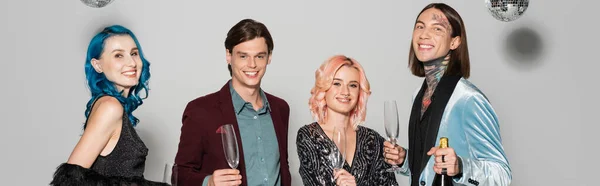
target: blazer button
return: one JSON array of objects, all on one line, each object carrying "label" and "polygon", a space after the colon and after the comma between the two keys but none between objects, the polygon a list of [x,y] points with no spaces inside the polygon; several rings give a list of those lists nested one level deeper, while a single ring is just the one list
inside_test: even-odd
[{"label": "blazer button", "polygon": [[426,182],[424,181],[420,181],[420,185],[426,185]]}]

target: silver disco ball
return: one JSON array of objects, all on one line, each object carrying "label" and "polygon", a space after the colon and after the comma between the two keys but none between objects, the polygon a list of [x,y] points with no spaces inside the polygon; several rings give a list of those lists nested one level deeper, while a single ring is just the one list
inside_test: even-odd
[{"label": "silver disco ball", "polygon": [[101,8],[106,6],[115,0],[80,0],[86,5],[95,8]]},{"label": "silver disco ball", "polygon": [[498,20],[506,22],[513,21],[521,17],[527,9],[529,4],[529,0],[486,0],[486,5],[491,15]]}]

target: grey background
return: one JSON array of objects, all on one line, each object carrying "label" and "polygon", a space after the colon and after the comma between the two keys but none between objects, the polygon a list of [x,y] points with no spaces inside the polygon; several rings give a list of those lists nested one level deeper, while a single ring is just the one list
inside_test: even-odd
[{"label": "grey background", "polygon": [[[334,54],[346,54],[362,62],[372,86],[373,94],[369,101],[366,126],[383,133],[382,109],[384,100],[397,99],[401,119],[400,144],[407,145],[407,124],[412,94],[423,80],[410,75],[407,68],[408,48],[414,21],[418,12],[431,1],[415,0],[406,1],[392,0],[371,1],[349,0],[323,1],[312,0],[296,1],[194,1],[174,0],[164,1],[118,0],[102,9],[88,8],[78,0],[60,1],[26,0],[20,1],[1,1],[0,6],[0,81],[2,88],[0,99],[0,142],[2,149],[0,156],[2,185],[48,185],[56,167],[66,160],[80,137],[85,107],[90,95],[85,84],[83,67],[87,46],[92,36],[106,25],[122,24],[136,33],[151,64],[150,96],[134,114],[142,120],[137,129],[150,150],[145,174],[148,179],[161,181],[165,163],[173,161],[179,138],[182,112],[187,102],[195,98],[218,90],[228,80],[223,43],[227,30],[242,18],[253,18],[267,24],[276,42],[273,57],[263,82],[263,89],[287,100],[292,110],[289,130],[289,159],[294,185],[301,185],[295,142],[296,132],[301,126],[312,122],[307,105],[310,89],[314,81],[314,72],[323,61]],[[509,23],[497,21],[488,13],[483,1],[447,0],[462,16],[466,24],[472,64],[472,81],[488,96],[499,116],[504,147],[511,165],[514,185],[592,185],[598,164],[597,141],[599,101],[596,80],[598,69],[598,24],[592,13],[597,10],[598,1],[571,0],[567,1],[532,1],[524,17]],[[407,177],[398,176],[401,183],[407,183]]]}]

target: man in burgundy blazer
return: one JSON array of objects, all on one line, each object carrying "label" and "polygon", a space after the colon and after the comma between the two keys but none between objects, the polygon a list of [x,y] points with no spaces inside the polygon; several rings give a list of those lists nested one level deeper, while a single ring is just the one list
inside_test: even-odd
[{"label": "man in burgundy blazer", "polygon": [[[179,148],[175,160],[176,166],[173,171],[172,180],[176,180],[178,186],[197,185],[204,185],[215,186],[241,182],[241,185],[248,185],[248,175],[256,175],[254,170],[247,172],[247,164],[244,157],[244,148],[248,148],[240,137],[247,129],[240,131],[240,126],[249,124],[238,124],[240,117],[233,100],[245,102],[244,106],[249,107],[249,112],[262,109],[265,113],[269,114],[273,125],[268,127],[272,137],[276,137],[276,145],[266,148],[268,152],[252,151],[254,153],[279,154],[279,170],[267,170],[277,181],[272,185],[291,186],[291,176],[289,170],[287,147],[289,112],[289,106],[284,100],[262,91],[260,87],[260,81],[270,61],[273,47],[273,41],[267,29],[262,23],[249,19],[245,19],[236,24],[229,32],[225,42],[228,66],[232,78],[217,92],[200,97],[188,103],[183,114]],[[239,157],[239,174],[230,168],[225,157],[221,136],[220,127],[226,124],[233,124],[237,138]],[[254,183],[260,180],[262,185],[262,178],[250,177]],[[268,120],[260,124],[271,124]],[[264,158],[256,162],[265,162]],[[267,182],[265,177],[265,184],[275,182]],[[264,107],[267,107],[268,111],[264,111]],[[277,162],[276,158],[270,162]],[[230,172],[217,172],[222,170]]]}]

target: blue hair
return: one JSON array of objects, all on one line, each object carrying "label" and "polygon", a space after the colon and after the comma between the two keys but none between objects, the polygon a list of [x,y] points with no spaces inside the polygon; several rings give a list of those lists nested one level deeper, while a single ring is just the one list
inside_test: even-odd
[{"label": "blue hair", "polygon": [[[85,116],[87,121],[91,111],[95,100],[102,96],[108,95],[114,97],[123,105],[125,113],[127,114],[132,125],[136,126],[139,121],[132,113],[139,106],[143,104],[142,100],[147,98],[148,94],[148,83],[150,76],[149,63],[145,58],[141,47],[135,35],[128,29],[119,25],[114,25],[105,28],[104,30],[93,37],[88,47],[85,65],[85,72],[88,86],[91,93],[91,97],[86,106]],[[103,52],[106,39],[119,35],[129,35],[134,41],[138,49],[139,55],[143,64],[140,78],[137,85],[129,89],[129,96],[127,97],[122,96],[122,91],[119,92],[116,88],[114,83],[110,81],[106,78],[105,74],[96,72],[91,63],[92,59],[100,59]],[[143,90],[145,91],[145,97],[140,97],[139,92]],[[84,123],[84,129],[88,123]]]}]

